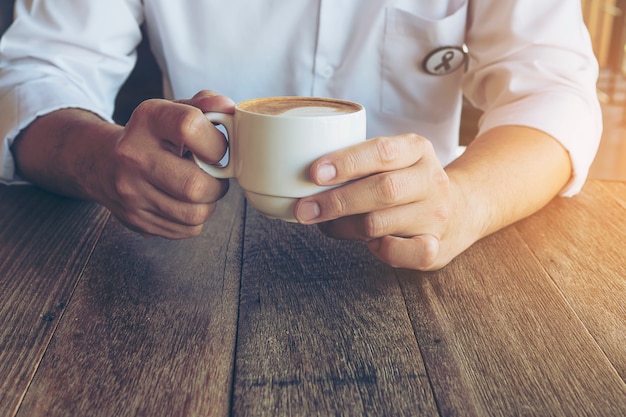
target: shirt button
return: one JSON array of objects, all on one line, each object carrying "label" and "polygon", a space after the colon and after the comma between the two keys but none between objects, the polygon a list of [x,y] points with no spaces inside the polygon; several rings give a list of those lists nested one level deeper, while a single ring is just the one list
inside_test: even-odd
[{"label": "shirt button", "polygon": [[334,74],[334,68],[330,65],[325,65],[327,66],[322,67],[319,72],[319,75],[325,78],[331,78]]}]

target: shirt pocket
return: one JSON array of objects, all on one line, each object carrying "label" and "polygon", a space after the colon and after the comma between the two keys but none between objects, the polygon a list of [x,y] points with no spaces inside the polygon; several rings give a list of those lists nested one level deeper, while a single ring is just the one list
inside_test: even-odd
[{"label": "shirt pocket", "polygon": [[381,112],[389,114],[434,123],[449,119],[449,113],[457,104],[461,97],[460,89],[464,66],[444,75],[431,75],[424,68],[424,62],[431,53],[442,47],[462,48],[464,44],[467,18],[467,0],[457,1],[458,5],[445,12],[442,17],[436,15],[428,16],[416,6],[413,11],[408,5],[419,5],[423,8],[424,3],[416,0],[411,3],[401,0],[395,4],[387,7],[382,56]]}]

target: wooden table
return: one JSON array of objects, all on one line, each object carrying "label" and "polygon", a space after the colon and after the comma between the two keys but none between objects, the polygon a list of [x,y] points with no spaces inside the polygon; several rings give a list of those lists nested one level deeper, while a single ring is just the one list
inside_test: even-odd
[{"label": "wooden table", "polygon": [[0,416],[276,416],[285,415],[464,416],[509,415],[566,416],[625,416],[626,408],[626,182],[591,182],[573,199],[558,198],[539,213],[479,242],[441,271],[425,273],[391,269],[372,257],[362,243],[329,240],[312,227],[267,220],[246,205],[238,189],[233,187],[200,237],[182,241],[144,239],[124,228],[98,205],[58,197],[30,187],[0,187]]}]

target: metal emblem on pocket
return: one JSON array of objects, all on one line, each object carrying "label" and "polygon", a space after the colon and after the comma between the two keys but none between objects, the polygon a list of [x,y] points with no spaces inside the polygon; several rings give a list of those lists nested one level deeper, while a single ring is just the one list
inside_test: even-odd
[{"label": "metal emblem on pocket", "polygon": [[422,66],[427,73],[433,75],[447,75],[457,70],[462,67],[466,68],[468,59],[468,51],[466,45],[461,46],[446,46],[438,48],[429,53],[424,60]]}]

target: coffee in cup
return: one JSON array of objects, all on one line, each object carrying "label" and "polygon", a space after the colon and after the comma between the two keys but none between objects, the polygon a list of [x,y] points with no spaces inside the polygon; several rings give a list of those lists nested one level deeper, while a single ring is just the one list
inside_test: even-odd
[{"label": "coffee in cup", "polygon": [[299,97],[280,97],[256,99],[246,101],[239,104],[238,107],[242,110],[254,113],[279,116],[280,115],[306,116],[313,117],[331,114],[346,114],[360,111],[363,107],[358,104],[346,101],[328,99],[312,97]]}]

